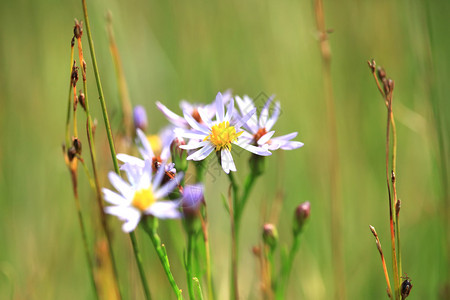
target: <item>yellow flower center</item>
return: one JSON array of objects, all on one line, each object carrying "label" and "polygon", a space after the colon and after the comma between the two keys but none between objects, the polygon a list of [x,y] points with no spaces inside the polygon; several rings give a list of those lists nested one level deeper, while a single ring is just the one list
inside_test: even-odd
[{"label": "yellow flower center", "polygon": [[135,192],[134,199],[133,197],[132,204],[133,206],[141,211],[144,211],[152,205],[155,201],[152,191],[151,187],[147,189],[142,189]]},{"label": "yellow flower center", "polygon": [[155,156],[160,156],[162,149],[162,143],[161,138],[157,135],[149,135],[148,134],[147,139],[150,144]]},{"label": "yellow flower center", "polygon": [[218,151],[225,149],[231,150],[231,143],[237,141],[238,137],[244,132],[242,131],[237,134],[235,127],[230,125],[228,121],[221,122],[223,123],[215,125],[211,128],[211,134],[206,137],[204,141],[208,140],[215,146],[215,150]]}]

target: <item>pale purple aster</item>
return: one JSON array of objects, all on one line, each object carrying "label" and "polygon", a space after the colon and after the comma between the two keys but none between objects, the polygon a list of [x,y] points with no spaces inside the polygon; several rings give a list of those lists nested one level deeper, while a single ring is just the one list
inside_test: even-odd
[{"label": "pale purple aster", "polygon": [[186,185],[183,189],[183,196],[181,201],[181,205],[184,215],[195,215],[204,201],[204,187],[201,183],[193,185]]},{"label": "pale purple aster", "polygon": [[[214,103],[210,104],[192,104],[184,100],[180,101],[180,107],[183,113],[187,113],[197,120],[197,122],[202,123],[206,120],[211,120],[214,116],[216,112],[216,108]],[[166,117],[169,121],[178,128],[191,129],[191,127],[184,117],[180,116],[169,109],[166,106],[159,102],[155,102],[158,108]],[[232,98],[231,91],[227,90],[223,96],[223,100],[225,104]]]},{"label": "pale purple aster", "polygon": [[[149,215],[162,219],[173,218],[179,218],[181,215],[179,208],[180,201],[161,201],[178,185],[183,175],[178,174],[174,179],[162,185],[161,184],[165,173],[163,168],[159,168],[156,174],[153,176],[151,161],[146,160],[143,170],[137,170],[127,175],[133,179],[127,182],[114,172],[110,172],[108,177],[111,183],[118,192],[118,193],[105,188],[102,189],[105,200],[113,205],[105,208],[106,213],[117,216],[120,220],[124,221],[122,228],[124,232],[130,232],[135,230],[142,216]],[[127,172],[133,171],[131,167]]]},{"label": "pale purple aster", "polygon": [[133,111],[133,119],[135,128],[138,128],[144,131],[145,131],[148,125],[147,116],[145,108],[142,106],[138,105],[137,107],[136,105]]},{"label": "pale purple aster", "polygon": [[214,151],[220,155],[221,164],[223,169],[227,174],[231,171],[237,171],[230,151],[232,144],[238,145],[240,147],[255,154],[265,156],[272,154],[266,149],[252,145],[245,139],[240,137],[244,131],[241,128],[248,120],[255,113],[256,109],[254,109],[244,116],[237,118],[232,118],[234,111],[234,100],[231,98],[227,106],[226,113],[222,95],[219,91],[216,97],[215,103],[216,115],[215,120],[203,119],[205,123],[200,123],[191,116],[188,112],[184,112],[184,117],[192,129],[190,130],[179,130],[178,133],[185,138],[192,139],[191,143],[186,145],[180,146],[183,149],[189,150],[198,149],[187,157],[188,160],[200,161],[206,158]]},{"label": "pale purple aster", "polygon": [[[271,150],[283,149],[284,150],[293,150],[302,147],[304,144],[300,142],[291,140],[296,137],[298,133],[294,132],[283,136],[273,137],[275,131],[270,131],[278,119],[280,112],[280,103],[276,102],[274,105],[274,110],[270,117],[269,114],[269,109],[274,97],[270,97],[265,104],[261,111],[260,115],[255,114],[250,118],[247,121],[243,126],[250,132],[244,132],[241,138],[249,143]],[[250,111],[256,109],[253,100],[249,97],[245,95],[242,100],[238,95],[235,98],[241,112],[238,117],[245,115]]]}]

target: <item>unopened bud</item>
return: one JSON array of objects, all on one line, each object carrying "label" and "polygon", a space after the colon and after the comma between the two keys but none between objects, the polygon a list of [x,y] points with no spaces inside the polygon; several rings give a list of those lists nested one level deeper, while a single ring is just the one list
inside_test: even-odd
[{"label": "unopened bud", "polygon": [[71,42],[71,47],[74,47],[75,43],[75,37],[72,37]]},{"label": "unopened bud", "polygon": [[82,150],[82,146],[81,142],[78,138],[74,138],[73,141],[73,147],[78,155],[81,155]]},{"label": "unopened bud", "polygon": [[188,166],[187,155],[187,150],[179,148],[181,147],[179,146],[186,145],[185,140],[181,137],[175,137],[171,144],[170,149],[171,151],[172,161],[175,165],[177,169],[183,172],[185,172]]},{"label": "unopened bud", "polygon": [[200,228],[201,224],[199,216],[201,207],[204,202],[204,186],[201,184],[194,185],[186,185],[183,190],[183,195],[182,199],[181,206],[183,212],[186,229],[189,233],[193,233],[197,232]]},{"label": "unopened bud", "polygon": [[271,250],[274,250],[276,248],[278,240],[278,233],[276,228],[275,225],[274,225],[270,223],[266,223],[265,225],[264,223],[262,235],[263,239],[265,245],[269,246]]},{"label": "unopened bud", "polygon": [[388,82],[389,91],[390,89],[391,93],[394,89],[394,85],[395,86],[394,80],[390,79],[389,78],[387,82]]},{"label": "unopened bud", "polygon": [[81,91],[79,92],[78,101],[85,111],[86,111],[85,95]]},{"label": "unopened bud", "polygon": [[309,201],[305,202],[304,202],[297,207],[295,211],[294,217],[294,221],[293,230],[295,235],[299,234],[302,230],[304,226],[310,215],[310,202]]},{"label": "unopened bud", "polygon": [[147,120],[147,116],[145,108],[139,105],[135,107],[133,111],[133,115],[134,125],[137,130],[138,128],[145,132],[147,128],[148,124]]},{"label": "unopened bud", "polygon": [[411,283],[410,279],[407,276],[406,278],[403,282],[401,286],[401,293],[402,299],[406,299],[408,297],[413,286]]},{"label": "unopened bud", "polygon": [[391,179],[392,183],[395,183],[396,177],[394,172],[392,169],[391,174]]},{"label": "unopened bud", "polygon": [[256,155],[257,154],[253,154],[250,156],[249,163],[250,169],[253,175],[258,176],[262,175],[265,169],[265,161],[266,161],[264,156]]}]

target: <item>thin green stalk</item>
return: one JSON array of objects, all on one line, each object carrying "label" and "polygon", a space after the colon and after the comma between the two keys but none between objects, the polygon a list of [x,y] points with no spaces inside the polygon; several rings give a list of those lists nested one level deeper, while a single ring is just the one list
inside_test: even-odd
[{"label": "thin green stalk", "polygon": [[203,300],[203,296],[201,286],[198,278],[196,277],[193,278],[195,289],[195,299],[199,300]]},{"label": "thin green stalk", "polygon": [[87,266],[88,266],[90,279],[95,293],[95,296],[98,300],[98,292],[95,280],[94,268],[89,251],[89,249],[85,224],[81,209],[81,205],[79,200],[77,178],[76,171],[76,167],[72,167],[70,164],[74,162],[69,162],[68,167],[71,175],[73,191],[77,214],[83,242],[84,250],[86,258]]},{"label": "thin green stalk", "polygon": [[[119,165],[117,160],[111,129],[107,112],[106,105],[100,79],[95,53],[90,27],[87,9],[86,0],[82,0],[82,4],[86,27],[91,56],[95,77],[101,105],[103,117],[107,134],[110,150],[115,172],[120,175]],[[134,255],[139,269],[141,280],[144,290],[149,290],[147,281],[145,275],[142,262],[139,258],[140,254],[137,245],[137,243],[133,243],[133,240],[135,240],[134,233],[130,233],[130,238],[132,243]]]},{"label": "thin green stalk", "polygon": [[103,117],[105,124],[110,150],[115,171],[119,174],[120,172],[119,166],[117,161],[113,138],[111,130],[110,124],[103,92],[99,72],[95,52],[93,41],[91,33],[90,26],[87,9],[86,0],[82,0],[83,11],[86,25],[86,28],[90,50],[93,67],[95,77],[101,105]]},{"label": "thin green stalk", "polygon": [[235,300],[239,300],[238,274],[238,266],[239,244],[239,223],[236,212],[239,204],[238,193],[238,186],[235,180],[232,171],[228,175],[231,185],[232,195],[232,201],[230,201],[229,206],[231,225],[231,263],[230,298],[234,297]]},{"label": "thin green stalk", "polygon": [[194,238],[192,233],[188,233],[187,252],[187,262],[186,267],[187,283],[188,287],[189,297],[191,300],[195,300],[193,283],[192,266],[192,262],[193,242],[193,238]]},{"label": "thin green stalk", "polygon": [[[122,299],[122,295],[119,282],[117,266],[115,262],[111,240],[111,236],[110,232],[104,211],[104,207],[103,203],[101,190],[99,181],[98,176],[97,168],[96,151],[94,138],[92,128],[92,119],[90,113],[90,108],[88,99],[86,75],[86,68],[83,56],[81,36],[77,38],[78,43],[79,57],[81,64],[81,69],[83,81],[83,85],[86,119],[87,117],[86,126],[86,132],[88,137],[88,141],[93,171],[95,186],[97,204],[99,211],[102,228],[106,237],[110,259],[111,264],[113,271],[114,280],[116,285],[118,295],[120,299]],[[76,91],[74,86],[74,98]],[[74,123],[76,116],[74,113]]]},{"label": "thin green stalk", "polygon": [[170,269],[170,265],[167,254],[165,250],[164,245],[161,244],[161,240],[157,232],[157,219],[148,216],[148,220],[143,222],[143,227],[146,232],[150,238],[153,245],[167,277],[170,284],[173,290],[176,295],[178,300],[183,299],[182,293],[177,285],[175,280]]},{"label": "thin green stalk", "polygon": [[394,299],[400,299],[400,280],[398,270],[396,247],[395,232],[394,228],[395,208],[394,204],[392,200],[390,184],[391,182],[391,177],[389,173],[389,155],[390,133],[390,129],[392,110],[392,90],[389,98],[388,96],[388,111],[387,115],[386,138],[386,175],[388,194],[389,201],[390,219],[391,240],[392,258],[392,263],[394,279]]},{"label": "thin green stalk", "polygon": [[336,112],[333,91],[331,71],[331,51],[325,24],[325,20],[324,9],[322,0],[315,0],[314,5],[316,24],[319,35],[319,42],[322,59],[324,91],[325,95],[326,115],[329,138],[329,151],[328,164],[330,168],[328,172],[329,176],[330,195],[329,195],[331,215],[331,241],[333,272],[333,282],[335,299],[346,299],[345,274],[342,238],[340,234],[342,230],[342,199],[340,193],[340,181],[339,174],[340,172],[338,146]]},{"label": "thin green stalk", "polygon": [[300,234],[298,234],[294,236],[294,238],[293,243],[288,256],[287,261],[283,262],[283,263],[279,278],[278,277],[276,288],[276,299],[284,299],[284,296],[286,292],[286,288],[289,281],[289,279],[291,272],[294,260],[299,248],[300,244]]},{"label": "thin green stalk", "polygon": [[[131,232],[129,236],[132,244],[132,246],[137,263],[140,275],[140,277],[145,279],[145,275],[144,270],[141,266],[143,266],[143,262],[142,257],[138,249],[136,237],[134,232]],[[151,300],[151,296],[149,288],[147,284],[144,284],[143,287],[145,296],[147,300]]]},{"label": "thin green stalk", "polygon": [[206,206],[205,208],[205,217],[201,219],[202,223],[202,229],[204,242],[206,265],[207,282],[208,288],[208,299],[213,300],[215,299],[215,295],[214,291],[212,275],[211,268],[211,261],[210,248],[208,232],[208,227],[206,211]]}]

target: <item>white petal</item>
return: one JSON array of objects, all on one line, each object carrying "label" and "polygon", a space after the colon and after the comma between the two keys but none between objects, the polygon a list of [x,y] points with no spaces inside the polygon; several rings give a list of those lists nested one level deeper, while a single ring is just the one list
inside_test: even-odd
[{"label": "white petal", "polygon": [[186,120],[192,128],[196,130],[201,132],[208,133],[210,129],[206,126],[197,122],[189,113],[185,112],[184,111],[184,116]]},{"label": "white petal", "polygon": [[126,199],[122,196],[108,189],[104,188],[102,190],[104,197],[105,200],[111,204],[116,205],[129,205],[129,203],[130,201]]},{"label": "white petal", "polygon": [[210,143],[209,141],[203,141],[201,142],[195,142],[185,145],[178,146],[182,149],[189,150],[190,150],[199,148],[204,146]]},{"label": "white petal", "polygon": [[280,103],[276,101],[274,111],[272,115],[268,121],[267,122],[265,127],[267,131],[270,131],[278,119],[280,112]]},{"label": "white petal", "polygon": [[264,106],[262,110],[261,111],[259,122],[259,127],[261,128],[265,128],[267,121],[269,113],[269,107],[273,99],[273,96],[271,96],[267,101]]},{"label": "white petal", "polygon": [[109,207],[105,207],[105,213],[107,213],[116,216],[121,220],[125,222],[122,227],[123,231],[126,232],[130,232],[134,230],[139,222],[141,217],[141,212],[136,209],[132,207],[126,206],[107,206]]},{"label": "white petal", "polygon": [[182,111],[184,111],[189,112],[187,113],[192,114],[193,110],[194,110],[194,106],[190,103],[185,100],[181,100],[180,103],[180,109],[181,107]]},{"label": "white petal", "polygon": [[195,152],[187,157],[187,160],[192,160],[197,161],[205,159],[214,149],[215,148],[213,145],[209,144],[207,145],[206,145],[201,149]]},{"label": "white petal", "polygon": [[235,99],[231,98],[229,103],[228,104],[227,110],[225,118],[225,121],[230,121],[232,116],[234,112],[234,100]]},{"label": "white petal", "polygon": [[134,191],[131,186],[124,181],[121,177],[114,172],[109,172],[108,176],[111,183],[115,188],[118,191],[127,199],[132,199],[134,195]]},{"label": "white petal", "polygon": [[[235,125],[235,128],[239,128],[243,125],[248,123],[249,119],[253,117],[254,116],[256,112],[256,108],[253,109],[245,115],[243,117],[239,118]],[[250,128],[252,126],[246,126]]]},{"label": "white petal", "polygon": [[152,161],[148,160],[146,160],[145,163],[145,165],[142,173],[137,184],[136,190],[147,189],[151,186],[150,185],[152,177]]},{"label": "white petal", "polygon": [[[245,106],[242,110],[241,108],[242,115],[244,115],[248,113],[254,109],[256,107],[255,106],[252,99],[246,95],[244,97],[244,102]],[[256,133],[258,130],[258,121],[257,123],[258,118],[256,113],[251,116],[251,117],[246,123],[249,129],[252,133]]]},{"label": "white petal", "polygon": [[299,134],[296,132],[295,132],[281,136],[279,136],[273,139],[279,140],[283,140],[287,141],[292,139],[296,137]]},{"label": "white petal", "polygon": [[179,206],[179,201],[157,201],[147,209],[146,214],[150,214],[160,219],[175,218],[180,218],[181,214],[178,208]]},{"label": "white petal", "polygon": [[230,151],[226,149],[223,149],[221,152],[221,164],[223,169],[227,174],[231,171],[236,171],[236,169],[234,161]]},{"label": "white petal", "polygon": [[117,159],[124,163],[126,163],[137,166],[142,167],[144,167],[144,160],[141,159],[127,154],[120,153],[116,155]]},{"label": "white petal", "polygon": [[210,128],[212,127],[211,116],[211,112],[210,114],[206,107],[199,107],[197,110],[203,122]]},{"label": "white petal", "polygon": [[177,129],[176,133],[178,136],[189,139],[203,140],[209,134],[202,133],[198,133],[200,132],[189,130],[191,131],[178,131]]},{"label": "white petal", "polygon": [[268,156],[272,154],[273,153],[269,152],[266,148],[261,147],[257,147],[240,140],[237,141],[239,142],[235,143],[242,148],[250,152],[254,153],[258,155],[264,156]]},{"label": "white petal", "polygon": [[257,142],[258,145],[262,145],[268,142],[275,132],[276,131],[271,131],[267,133],[260,138],[259,139]]},{"label": "white petal", "polygon": [[174,113],[170,110],[164,105],[159,102],[156,102],[156,104],[158,108],[167,118],[170,122],[176,126],[183,127],[185,128],[188,127],[187,121],[185,119],[178,115]]},{"label": "white petal", "polygon": [[154,154],[151,146],[146,136],[142,130],[138,129],[137,130],[137,134],[139,138],[140,142],[144,148],[144,151],[141,150],[143,149],[139,149],[141,153],[141,154],[144,158],[145,159],[152,159],[154,156]]},{"label": "white petal", "polygon": [[299,148],[303,146],[304,146],[304,144],[300,142],[296,141],[287,141],[281,145],[280,146],[281,149],[286,150],[291,150]]},{"label": "white petal", "polygon": [[216,118],[219,123],[223,122],[224,118],[224,107],[222,98],[222,94],[219,92],[216,96],[215,104],[216,108]]}]

